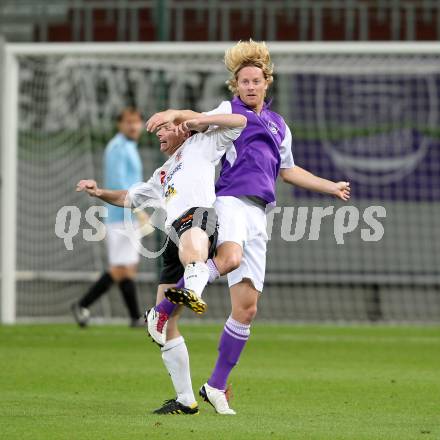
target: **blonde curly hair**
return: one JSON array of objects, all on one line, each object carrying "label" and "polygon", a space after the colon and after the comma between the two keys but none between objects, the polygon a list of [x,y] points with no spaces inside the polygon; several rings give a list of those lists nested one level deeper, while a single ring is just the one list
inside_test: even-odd
[{"label": "blonde curly hair", "polygon": [[261,69],[265,78],[269,86],[273,81],[273,64],[270,58],[270,54],[265,42],[256,42],[251,39],[248,41],[240,41],[234,46],[226,50],[224,60],[226,67],[231,74],[230,78],[226,83],[229,89],[234,95],[238,95],[238,89],[237,84],[238,74],[242,68],[249,66],[257,67]]}]

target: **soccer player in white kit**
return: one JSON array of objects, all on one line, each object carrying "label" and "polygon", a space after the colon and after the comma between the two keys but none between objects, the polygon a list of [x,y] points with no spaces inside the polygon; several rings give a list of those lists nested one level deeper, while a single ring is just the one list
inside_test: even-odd
[{"label": "soccer player in white kit", "polygon": [[[270,109],[270,102],[265,101],[267,88],[273,81],[273,67],[266,44],[251,41],[240,42],[225,52],[225,64],[231,75],[228,85],[235,98],[224,102],[216,109],[208,114],[223,113],[239,113],[247,117],[247,126],[222,160],[222,170],[216,185],[217,200],[215,206],[220,223],[217,254],[213,260],[208,260],[208,265],[217,269],[217,276],[228,273],[232,310],[220,338],[218,359],[210,378],[200,389],[200,394],[220,414],[235,414],[228,404],[225,392],[228,376],[238,361],[250,334],[251,323],[256,316],[258,299],[263,289],[265,271],[267,235],[266,230],[266,212],[275,201],[275,185],[278,174],[284,182],[337,197],[344,201],[349,199],[350,187],[348,182],[333,182],[316,176],[294,164],[291,148],[292,135],[282,117]],[[190,110],[169,110],[154,114],[146,123],[147,130],[154,131],[158,127],[171,121],[178,123],[201,115]],[[159,304],[156,309],[163,308],[165,304]],[[214,274],[209,281],[216,279]]]},{"label": "soccer player in white kit", "polygon": [[[178,128],[172,123],[162,126],[157,133],[161,146],[161,151],[170,157],[153,175],[147,182],[134,185],[128,190],[111,190],[99,188],[94,180],[81,180],[77,186],[77,191],[84,191],[113,205],[138,208],[149,206],[163,206],[166,210],[167,216],[165,226],[168,236],[166,247],[163,256],[164,263],[157,294],[157,304],[163,300],[165,290],[174,287],[183,274],[187,293],[194,293],[193,302],[198,306],[205,304],[201,298],[202,292],[208,281],[209,269],[205,263],[208,257],[213,257],[217,238],[217,217],[213,207],[216,199],[214,183],[215,179],[215,167],[225,152],[229,150],[246,125],[246,118],[241,115],[200,115],[199,119],[187,121]],[[198,414],[198,406],[193,393],[189,367],[189,357],[184,339],[175,326],[174,332],[162,343],[162,357],[176,391],[176,399],[171,399],[155,412],[159,414]],[[170,317],[170,330],[179,317],[179,310],[174,310],[174,305],[170,303],[173,307],[173,313]],[[146,318],[155,322],[160,315],[153,307]],[[190,136],[190,130],[204,131]],[[163,341],[156,339],[159,344]]]}]

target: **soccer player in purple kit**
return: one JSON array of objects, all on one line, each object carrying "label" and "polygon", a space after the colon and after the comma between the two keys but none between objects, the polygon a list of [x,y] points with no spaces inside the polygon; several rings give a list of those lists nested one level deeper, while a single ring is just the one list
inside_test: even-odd
[{"label": "soccer player in purple kit", "polygon": [[[229,150],[222,159],[222,169],[216,185],[216,201],[215,206],[220,226],[218,240],[217,256],[207,262],[210,272],[209,282],[213,281],[221,275],[228,274],[232,311],[224,326],[218,349],[219,353],[215,367],[209,379],[200,389],[199,393],[203,399],[212,405],[219,414],[231,415],[236,413],[229,406],[225,393],[228,376],[237,363],[249,337],[251,324],[256,315],[258,299],[263,289],[265,270],[267,237],[266,228],[266,213],[275,202],[275,185],[278,175],[287,183],[334,196],[346,202],[350,196],[350,186],[348,182],[335,182],[318,177],[294,164],[291,147],[292,137],[289,128],[281,116],[270,110],[270,102],[265,101],[267,89],[273,81],[273,66],[266,44],[250,40],[239,43],[226,51],[225,64],[231,76],[227,83],[234,96],[231,101],[225,101],[207,115],[235,113],[247,116],[247,126],[234,142],[234,148]],[[181,123],[186,120],[200,117],[199,113],[188,110],[169,110],[154,114],[147,122],[146,127],[149,132],[169,122]],[[168,339],[175,331],[176,322],[172,320],[173,328],[162,325],[174,312],[172,303],[182,299],[173,296],[174,291],[155,307],[161,317],[161,326]],[[181,293],[185,291],[182,281],[179,285]]]}]

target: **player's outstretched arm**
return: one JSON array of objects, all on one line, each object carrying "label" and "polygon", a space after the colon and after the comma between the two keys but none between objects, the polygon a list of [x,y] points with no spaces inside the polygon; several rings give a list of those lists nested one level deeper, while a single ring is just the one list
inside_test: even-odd
[{"label": "player's outstretched arm", "polygon": [[344,201],[350,200],[350,186],[349,182],[339,181],[341,182],[335,182],[318,177],[298,166],[293,166],[295,167],[280,170],[280,175],[284,182],[292,184],[301,187],[305,189],[322,193],[332,195]]},{"label": "player's outstretched arm", "polygon": [[97,184],[95,180],[88,179],[86,180],[80,180],[77,185],[76,190],[78,192],[86,192],[91,196],[96,197],[110,204],[122,207],[131,207],[131,202],[127,194],[129,192],[126,190],[110,190],[98,188]]},{"label": "player's outstretched arm", "polygon": [[196,118],[188,120],[179,125],[178,129],[184,132],[195,130],[194,131],[204,132],[210,125],[214,125],[223,128],[245,128],[247,124],[247,119],[245,116],[238,114],[222,114],[220,115],[202,115]]},{"label": "player's outstretched arm", "polygon": [[174,123],[177,125],[187,120],[196,118],[201,116],[203,114],[195,112],[191,110],[183,110],[169,109],[164,111],[153,114],[146,122],[145,127],[148,132],[155,132],[156,130],[169,123]]}]

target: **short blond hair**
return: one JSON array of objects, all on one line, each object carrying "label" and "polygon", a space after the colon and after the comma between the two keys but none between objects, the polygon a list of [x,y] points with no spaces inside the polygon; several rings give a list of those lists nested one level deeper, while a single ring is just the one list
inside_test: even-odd
[{"label": "short blond hair", "polygon": [[271,61],[270,54],[265,42],[256,42],[251,39],[248,41],[240,41],[234,46],[226,50],[224,60],[226,67],[231,74],[230,78],[226,83],[229,89],[234,95],[238,95],[238,91],[237,84],[238,74],[242,68],[249,66],[257,67],[261,69],[265,78],[269,85],[273,82],[273,64]]}]

